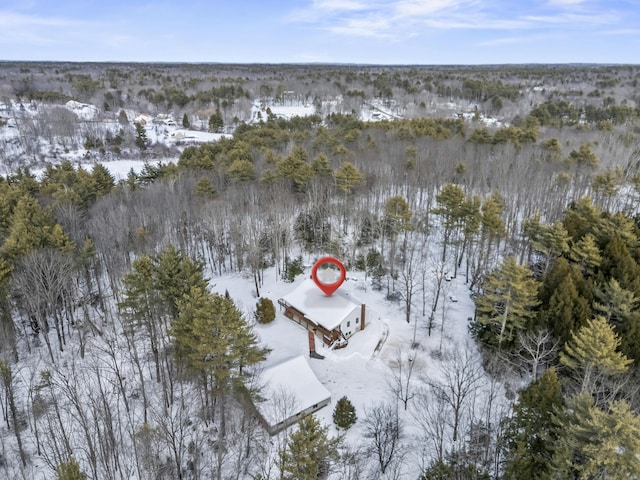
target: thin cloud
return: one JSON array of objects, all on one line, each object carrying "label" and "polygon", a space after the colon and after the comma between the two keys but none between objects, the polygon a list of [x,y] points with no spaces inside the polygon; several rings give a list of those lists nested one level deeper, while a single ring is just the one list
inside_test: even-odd
[{"label": "thin cloud", "polygon": [[313,2],[313,8],[320,10],[331,11],[353,11],[364,10],[369,8],[367,3],[350,0],[317,0]]},{"label": "thin cloud", "polygon": [[509,12],[505,12],[505,4],[474,0],[383,0],[365,3],[355,0],[315,0],[305,9],[298,10],[289,15],[289,21],[311,23],[325,30],[336,34],[359,37],[404,38],[421,33],[426,28],[436,30],[517,30],[543,28],[557,28],[561,26],[587,28],[591,26],[615,25],[621,22],[621,17],[610,10],[587,9],[585,0],[550,0],[545,4],[523,10],[519,3],[509,4]]},{"label": "thin cloud", "polygon": [[468,7],[471,2],[462,0],[404,0],[396,2],[391,6],[397,19],[408,17],[430,15],[438,12],[456,10],[465,5],[466,3]]},{"label": "thin cloud", "polygon": [[360,12],[370,10],[377,6],[353,0],[314,0],[309,7],[295,10],[286,16],[286,20],[292,22],[313,22],[346,13]]},{"label": "thin cloud", "polygon": [[61,17],[51,17],[0,11],[0,43],[7,51],[7,46],[24,48],[29,47],[39,50],[50,48],[71,48],[72,46],[98,48],[105,47],[115,49],[121,49],[135,42],[139,44],[140,39],[119,30],[112,25],[93,21],[78,20]]},{"label": "thin cloud", "polygon": [[539,26],[544,24],[553,25],[572,25],[580,27],[587,27],[597,25],[615,24],[620,20],[618,16],[612,13],[586,14],[564,13],[566,14],[539,16],[525,16],[523,19]]},{"label": "thin cloud", "polygon": [[344,34],[362,37],[389,38],[393,37],[389,32],[391,28],[389,20],[379,16],[370,16],[363,18],[356,18],[348,19],[340,25],[329,26],[325,29],[334,33],[340,34]]},{"label": "thin cloud", "polygon": [[558,37],[558,35],[552,34],[551,35],[545,34],[534,34],[530,35],[524,35],[503,37],[480,42],[476,45],[483,47],[488,47],[508,45],[538,42],[546,41],[551,40]]},{"label": "thin cloud", "polygon": [[578,5],[583,4],[587,1],[585,0],[550,0],[547,2],[549,6],[556,7],[566,7]]}]

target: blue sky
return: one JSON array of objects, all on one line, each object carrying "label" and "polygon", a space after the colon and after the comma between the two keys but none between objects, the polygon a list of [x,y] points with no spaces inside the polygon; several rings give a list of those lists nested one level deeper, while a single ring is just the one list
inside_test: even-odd
[{"label": "blue sky", "polygon": [[141,0],[80,1],[76,0],[0,0],[0,60],[120,61],[167,62],[298,63],[305,62],[388,64],[429,64],[582,63],[640,63],[640,0],[247,0],[181,0],[148,2]]}]

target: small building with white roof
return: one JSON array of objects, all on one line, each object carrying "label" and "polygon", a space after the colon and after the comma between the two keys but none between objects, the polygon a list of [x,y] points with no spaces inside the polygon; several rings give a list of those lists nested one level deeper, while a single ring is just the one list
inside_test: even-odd
[{"label": "small building with white roof", "polygon": [[259,419],[270,435],[274,435],[297,422],[302,418],[322,408],[331,402],[331,394],[317,378],[304,357],[298,356],[285,361],[265,370],[262,374],[262,383],[265,387],[260,394],[264,401],[255,403]]},{"label": "small building with white roof", "polygon": [[323,343],[327,346],[338,348],[346,346],[348,338],[365,327],[365,306],[348,292],[340,289],[328,297],[311,279],[307,279],[294,290],[277,301],[284,309],[285,315],[322,339]]}]

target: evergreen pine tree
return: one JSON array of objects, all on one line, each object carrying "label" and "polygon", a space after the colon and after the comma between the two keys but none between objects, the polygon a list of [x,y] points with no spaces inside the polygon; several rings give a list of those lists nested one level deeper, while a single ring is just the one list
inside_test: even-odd
[{"label": "evergreen pine tree", "polygon": [[302,257],[300,256],[293,260],[287,257],[285,260],[285,268],[284,277],[285,281],[289,282],[293,282],[296,276],[301,274],[304,272],[304,268],[302,264]]},{"label": "evergreen pine tree", "polygon": [[538,235],[532,241],[533,247],[544,256],[545,260],[543,273],[546,273],[553,260],[569,251],[569,246],[568,242],[569,238],[568,233],[561,222],[557,222],[552,225],[540,225],[540,230]]},{"label": "evergreen pine tree", "polygon": [[8,235],[0,252],[5,255],[8,260],[15,259],[34,250],[50,247],[68,252],[73,250],[73,244],[60,225],[56,223],[49,209],[41,207],[35,198],[23,197],[17,202],[12,215]]},{"label": "evergreen pine tree", "polygon": [[210,179],[206,177],[202,177],[195,183],[195,192],[198,197],[207,198],[212,198],[216,196],[216,190],[213,185]]},{"label": "evergreen pine tree", "polygon": [[309,181],[314,177],[315,173],[311,165],[307,160],[307,152],[302,146],[295,146],[289,156],[281,159],[276,162],[276,172],[279,177],[288,180],[291,184],[293,191],[300,192],[304,192]]},{"label": "evergreen pine tree", "polygon": [[504,478],[526,480],[542,480],[550,478],[551,469],[550,464],[554,451],[555,440],[560,433],[554,421],[555,412],[563,406],[563,400],[560,382],[554,369],[548,369],[535,381],[519,393],[519,398],[513,409],[513,416],[505,421],[505,455]]},{"label": "evergreen pine tree", "polygon": [[198,286],[193,286],[180,303],[179,314],[172,324],[171,333],[175,340],[179,355],[196,371],[202,372],[212,379],[214,388],[214,395],[220,395],[228,386],[245,383],[241,374],[244,367],[254,365],[264,359],[268,350],[258,346],[258,340],[233,302],[225,297],[217,294],[213,294]]},{"label": "evergreen pine tree", "polygon": [[465,200],[465,196],[462,188],[456,185],[450,183],[443,186],[439,193],[435,196],[437,206],[430,211],[441,218],[443,233],[443,242],[442,261],[446,260],[448,246],[451,242],[451,238],[454,232],[459,226],[462,220],[464,212],[463,204]]},{"label": "evergreen pine tree", "polygon": [[74,459],[68,461],[60,464],[55,468],[56,478],[58,480],[86,480],[87,477],[85,473],[81,471],[79,463]]},{"label": "evergreen pine tree", "polygon": [[331,177],[333,173],[328,157],[324,154],[319,154],[312,160],[311,165],[316,176],[320,178],[327,178]]},{"label": "evergreen pine tree", "polygon": [[531,327],[530,323],[535,315],[534,309],[538,304],[537,296],[538,282],[532,278],[532,274],[526,267],[518,265],[514,257],[507,257],[499,268],[487,275],[483,284],[483,293],[476,300],[477,318],[475,323],[472,327],[475,335],[479,337],[485,344],[507,350],[514,348],[518,331]]},{"label": "evergreen pine tree", "polygon": [[455,477],[455,469],[452,465],[448,464],[443,461],[436,461],[431,464],[426,469],[419,478],[419,480],[450,480]]},{"label": "evergreen pine tree", "polygon": [[120,110],[118,117],[118,121],[121,125],[125,125],[129,123],[129,121],[126,113],[124,110]]},{"label": "evergreen pine tree", "polygon": [[254,165],[250,160],[246,159],[236,159],[226,168],[225,172],[233,183],[246,182],[254,180],[256,175]]},{"label": "evergreen pine tree", "polygon": [[328,438],[327,427],[322,427],[319,421],[312,415],[308,415],[298,422],[298,430],[291,434],[286,448],[281,454],[283,458],[284,472],[284,478],[294,480],[316,480],[326,478],[328,474],[331,463],[337,457],[337,441]]},{"label": "evergreen pine tree", "polygon": [[224,126],[224,122],[222,116],[219,111],[217,111],[209,117],[208,126],[209,131],[212,132],[217,133],[221,132]]},{"label": "evergreen pine tree", "polygon": [[123,300],[117,305],[126,320],[125,325],[134,332],[139,326],[143,328],[149,340],[156,367],[156,374],[159,379],[160,373],[160,360],[159,355],[161,339],[161,331],[160,326],[162,321],[170,310],[168,303],[162,296],[156,284],[156,273],[152,258],[145,256],[140,256],[134,261],[132,272],[124,276],[123,281],[124,288]]},{"label": "evergreen pine tree", "polygon": [[355,408],[349,399],[345,395],[337,401],[333,414],[333,420],[335,425],[339,428],[346,430],[350,428],[357,420]]},{"label": "evergreen pine tree", "polygon": [[487,240],[487,249],[489,249],[494,240],[505,235],[505,224],[502,215],[505,205],[504,199],[498,192],[494,192],[482,203],[481,210],[481,215],[480,222],[482,229],[482,234]]},{"label": "evergreen pine tree", "polygon": [[640,478],[640,462],[637,457],[640,450],[640,418],[626,401],[622,400],[611,403],[605,411],[594,405],[592,396],[586,392],[570,398],[567,402],[567,407],[557,415],[556,420],[559,432],[552,464],[555,479],[627,479]]},{"label": "evergreen pine tree", "polygon": [[93,179],[94,183],[96,187],[96,193],[98,197],[103,196],[111,192],[115,185],[115,179],[104,165],[98,163],[94,165],[91,175]]},{"label": "evergreen pine tree", "polygon": [[579,240],[589,233],[594,233],[601,222],[600,217],[600,209],[594,205],[589,197],[584,197],[574,202],[573,201],[565,212],[563,220],[564,227],[571,238],[574,242]]},{"label": "evergreen pine tree", "polygon": [[154,260],[155,282],[155,286],[167,303],[172,318],[176,317],[179,311],[178,307],[184,296],[190,291],[192,287],[198,287],[205,291],[208,282],[203,273],[204,268],[203,264],[192,259],[184,253],[178,251],[173,245],[169,245],[166,249],[159,253]]},{"label": "evergreen pine tree", "polygon": [[147,146],[148,140],[145,128],[142,124],[136,122],[135,125],[136,135],[135,142],[137,147],[141,150],[146,150]]},{"label": "evergreen pine tree", "polygon": [[386,234],[392,237],[397,235],[402,231],[408,230],[412,227],[410,223],[412,215],[407,201],[401,196],[395,196],[388,199],[385,203],[385,208],[384,219]]},{"label": "evergreen pine tree", "polygon": [[572,332],[583,325],[586,319],[591,317],[591,300],[582,296],[578,284],[586,283],[578,267],[573,267],[563,258],[559,258],[544,278],[539,294],[539,298],[543,307],[540,312],[540,317],[551,333],[563,343],[569,340]]},{"label": "evergreen pine tree", "polygon": [[334,175],[337,187],[346,195],[350,195],[353,190],[354,189],[365,184],[365,176],[359,171],[357,167],[350,162],[346,161],[345,160],[335,172]]},{"label": "evergreen pine tree", "polygon": [[640,294],[640,267],[636,261],[631,255],[627,244],[620,234],[615,233],[603,250],[601,268],[599,272],[600,276],[601,282],[607,281],[611,277],[617,280],[620,286],[623,288]]},{"label": "evergreen pine tree", "polygon": [[184,113],[182,121],[182,124],[183,128],[188,129],[192,126],[191,125],[187,113]]},{"label": "evergreen pine tree", "polygon": [[602,259],[599,248],[593,235],[589,233],[573,244],[570,251],[569,255],[572,261],[576,262],[581,266],[584,273],[588,275],[594,275],[596,269],[600,266]]},{"label": "evergreen pine tree", "polygon": [[604,317],[599,316],[587,321],[585,325],[572,335],[571,340],[564,346],[564,352],[560,352],[560,362],[574,373],[574,377],[580,385],[580,392],[597,393],[598,385],[604,377],[621,374],[627,371],[632,361],[622,353],[617,351],[620,344],[620,340]]}]

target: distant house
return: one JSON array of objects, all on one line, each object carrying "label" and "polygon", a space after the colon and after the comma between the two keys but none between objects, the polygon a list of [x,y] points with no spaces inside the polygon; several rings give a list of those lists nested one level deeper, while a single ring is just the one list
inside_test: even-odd
[{"label": "distant house", "polygon": [[134,120],[134,123],[138,123],[142,125],[144,125],[151,124],[153,120],[153,117],[147,114],[141,114],[137,116],[136,116]]},{"label": "distant house", "polygon": [[320,382],[311,369],[306,359],[302,356],[298,356],[265,370],[262,375],[263,390],[260,394],[264,401],[254,403],[260,422],[270,435],[274,435],[297,422],[302,418],[322,408],[331,402],[331,394]]},{"label": "distant house", "polygon": [[331,296],[325,295],[311,279],[306,279],[301,285],[277,301],[283,308],[286,316],[321,338],[325,345],[339,348],[347,345],[348,338],[358,331],[365,328],[365,305],[343,290],[338,290]]}]

